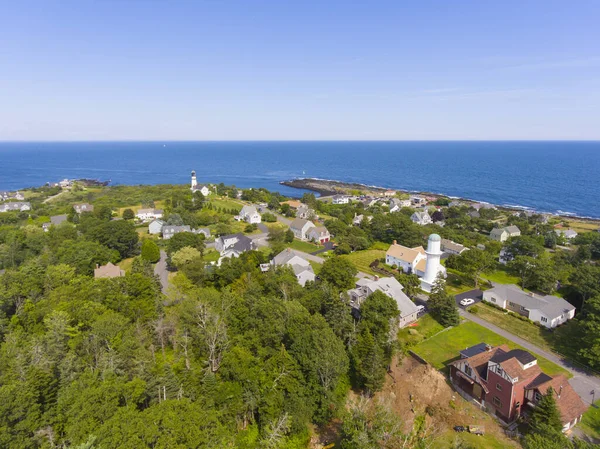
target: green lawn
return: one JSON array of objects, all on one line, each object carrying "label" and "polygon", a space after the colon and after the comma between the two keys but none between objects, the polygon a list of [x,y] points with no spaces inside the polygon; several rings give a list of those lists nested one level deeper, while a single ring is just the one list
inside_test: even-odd
[{"label": "green lawn", "polygon": [[213,249],[209,249],[204,252],[203,260],[206,262],[217,262],[220,256],[219,252]]},{"label": "green lawn", "polygon": [[443,326],[438,323],[430,314],[426,314],[416,322],[416,326],[402,328],[398,332],[398,340],[403,347],[408,348],[416,345],[428,338],[443,330]]},{"label": "green lawn", "polygon": [[362,250],[364,251],[359,251],[349,254],[341,256],[351,261],[358,269],[360,271],[371,274],[378,274],[371,270],[370,265],[375,260],[380,258],[384,258],[386,251],[382,250]]},{"label": "green lawn", "polygon": [[123,270],[127,272],[129,272],[131,269],[133,261],[133,258],[126,258],[128,259],[124,259],[118,263],[118,266]]},{"label": "green lawn", "polygon": [[520,280],[518,277],[513,276],[509,274],[503,269],[498,269],[491,273],[482,274],[480,277],[487,280],[498,283],[505,284],[519,284]]},{"label": "green lawn", "polygon": [[523,321],[515,317],[510,315],[506,312],[480,302],[475,307],[477,316],[521,338],[545,350],[549,351],[553,350],[552,340],[553,334],[537,325]]},{"label": "green lawn", "polygon": [[304,242],[296,239],[294,239],[294,241],[287,245],[291,248],[300,251],[308,253],[311,253],[319,250],[323,248],[321,247],[308,242]]},{"label": "green lawn", "polygon": [[594,405],[597,407],[590,406],[584,414],[581,422],[578,427],[587,435],[596,439],[600,439],[600,401],[596,401]]},{"label": "green lawn", "polygon": [[212,195],[208,197],[210,202],[214,208],[234,209],[238,211],[242,209],[243,205],[239,202],[230,198],[226,197],[213,197]]},{"label": "green lawn", "polygon": [[[372,246],[368,249],[375,250],[382,250],[386,252],[387,252],[388,248],[389,250],[390,244],[382,242],[376,241],[378,242],[374,242]],[[385,253],[384,256],[382,257],[385,257]]]},{"label": "green lawn", "polygon": [[451,269],[447,269],[446,288],[449,294],[455,295],[468,291],[474,288],[474,285],[468,282],[461,273],[455,270]]},{"label": "green lawn", "polygon": [[314,261],[309,261],[309,262],[312,267],[315,274],[317,275],[320,273],[322,266],[322,264]]},{"label": "green lawn", "polygon": [[[445,369],[448,363],[459,357],[458,351],[482,342],[495,346],[506,344],[512,349],[525,349],[520,346],[489,330],[473,322],[467,321],[454,328],[438,334],[416,346],[413,350],[437,369]],[[562,374],[569,378],[572,377],[571,373],[557,365],[543,358],[536,355],[540,368],[545,372],[550,375]]]},{"label": "green lawn", "polygon": [[520,448],[521,446],[517,443],[506,438],[507,437],[501,438],[490,433],[486,433],[482,436],[465,432],[459,435],[455,431],[451,430],[442,435],[436,442],[434,447],[437,449],[451,449],[464,446],[456,446],[456,442],[461,442],[467,445],[464,447],[483,449],[495,449]]}]

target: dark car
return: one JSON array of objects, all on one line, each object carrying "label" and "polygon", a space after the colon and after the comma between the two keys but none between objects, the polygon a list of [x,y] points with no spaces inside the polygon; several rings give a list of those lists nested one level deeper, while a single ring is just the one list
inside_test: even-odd
[{"label": "dark car", "polygon": [[455,426],[454,429],[454,431],[459,432],[465,432],[467,430],[466,427],[462,426]]}]

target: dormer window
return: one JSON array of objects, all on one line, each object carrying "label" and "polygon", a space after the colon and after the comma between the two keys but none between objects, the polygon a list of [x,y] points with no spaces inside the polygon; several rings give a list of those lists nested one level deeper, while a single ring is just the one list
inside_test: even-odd
[{"label": "dormer window", "polygon": [[503,369],[499,366],[497,366],[496,371],[498,375],[503,376]]},{"label": "dormer window", "polygon": [[470,377],[472,377],[472,371],[471,367],[467,364],[465,364],[464,370],[465,374],[466,374]]}]

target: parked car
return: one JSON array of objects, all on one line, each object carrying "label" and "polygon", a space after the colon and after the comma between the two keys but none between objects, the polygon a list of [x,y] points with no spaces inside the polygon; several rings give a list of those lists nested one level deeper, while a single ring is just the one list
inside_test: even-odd
[{"label": "parked car", "polygon": [[422,305],[418,305],[417,308],[417,314],[420,315],[424,313],[426,312],[424,311],[426,311],[424,306]]},{"label": "parked car", "polygon": [[468,429],[466,427],[462,426],[454,426],[454,431],[459,432],[464,432]]},{"label": "parked car", "polygon": [[470,298],[465,298],[461,300],[460,303],[463,306],[467,306],[475,303],[475,300]]}]

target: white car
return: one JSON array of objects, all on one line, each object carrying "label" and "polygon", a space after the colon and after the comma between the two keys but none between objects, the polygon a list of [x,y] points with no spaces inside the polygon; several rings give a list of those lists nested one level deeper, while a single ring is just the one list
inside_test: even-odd
[{"label": "white car", "polygon": [[420,314],[424,312],[425,312],[425,307],[422,305],[418,305],[417,308],[417,313]]},{"label": "white car", "polygon": [[475,300],[470,298],[465,298],[461,300],[460,303],[463,306],[468,306],[475,303]]}]

